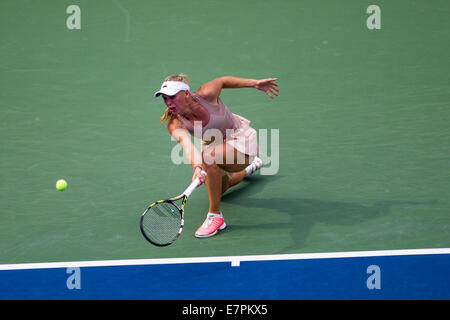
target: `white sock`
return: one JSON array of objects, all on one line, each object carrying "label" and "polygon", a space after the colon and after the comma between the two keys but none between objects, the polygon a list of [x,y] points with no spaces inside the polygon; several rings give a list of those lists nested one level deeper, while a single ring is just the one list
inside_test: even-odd
[{"label": "white sock", "polygon": [[254,172],[255,168],[255,164],[253,163],[251,164],[245,168],[246,172],[246,176],[249,176]]},{"label": "white sock", "polygon": [[221,211],[220,214],[208,212],[207,216],[210,217],[208,216],[218,217],[223,219],[223,216]]},{"label": "white sock", "polygon": [[256,157],[255,158],[251,164],[245,168],[246,172],[246,177],[248,177],[252,175],[258,168],[258,164],[261,164],[262,167],[262,160],[260,158]]}]

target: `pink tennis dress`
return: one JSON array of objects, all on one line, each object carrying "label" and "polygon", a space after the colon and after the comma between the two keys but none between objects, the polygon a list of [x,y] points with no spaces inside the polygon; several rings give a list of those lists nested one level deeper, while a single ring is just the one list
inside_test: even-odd
[{"label": "pink tennis dress", "polygon": [[202,140],[205,145],[211,143],[209,137],[218,135],[217,129],[221,133],[224,142],[233,147],[241,153],[251,156],[255,156],[259,153],[259,149],[257,139],[257,133],[255,129],[250,126],[250,121],[238,115],[232,113],[219,97],[218,100],[218,104],[212,104],[194,93],[191,93],[194,99],[209,113],[210,119],[207,125],[201,128],[194,128],[194,125],[189,121],[180,115],[178,115],[179,119],[184,123],[190,134]]}]

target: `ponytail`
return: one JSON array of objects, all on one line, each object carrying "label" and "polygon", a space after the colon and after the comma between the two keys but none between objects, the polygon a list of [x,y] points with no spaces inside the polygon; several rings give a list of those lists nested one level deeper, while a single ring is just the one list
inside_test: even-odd
[{"label": "ponytail", "polygon": [[167,108],[166,110],[160,119],[159,122],[162,123],[171,118],[172,114],[172,112]]}]

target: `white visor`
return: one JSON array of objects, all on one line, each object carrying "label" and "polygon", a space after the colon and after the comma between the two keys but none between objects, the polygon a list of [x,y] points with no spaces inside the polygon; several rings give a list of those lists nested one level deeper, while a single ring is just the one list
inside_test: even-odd
[{"label": "white visor", "polygon": [[172,96],[176,94],[180,91],[182,90],[186,90],[190,91],[190,87],[186,83],[178,81],[166,81],[161,85],[161,89],[154,94],[154,98],[157,98],[159,95],[164,94],[170,96]]}]

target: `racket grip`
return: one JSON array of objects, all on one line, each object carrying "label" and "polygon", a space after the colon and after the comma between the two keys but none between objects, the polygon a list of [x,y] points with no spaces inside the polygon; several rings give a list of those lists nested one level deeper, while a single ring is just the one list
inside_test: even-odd
[{"label": "racket grip", "polygon": [[[182,193],[187,197],[189,197],[192,193],[198,186],[200,184],[200,180],[201,179],[198,178],[194,179],[190,186]],[[202,174],[206,175],[206,172],[204,171],[202,171]]]}]

